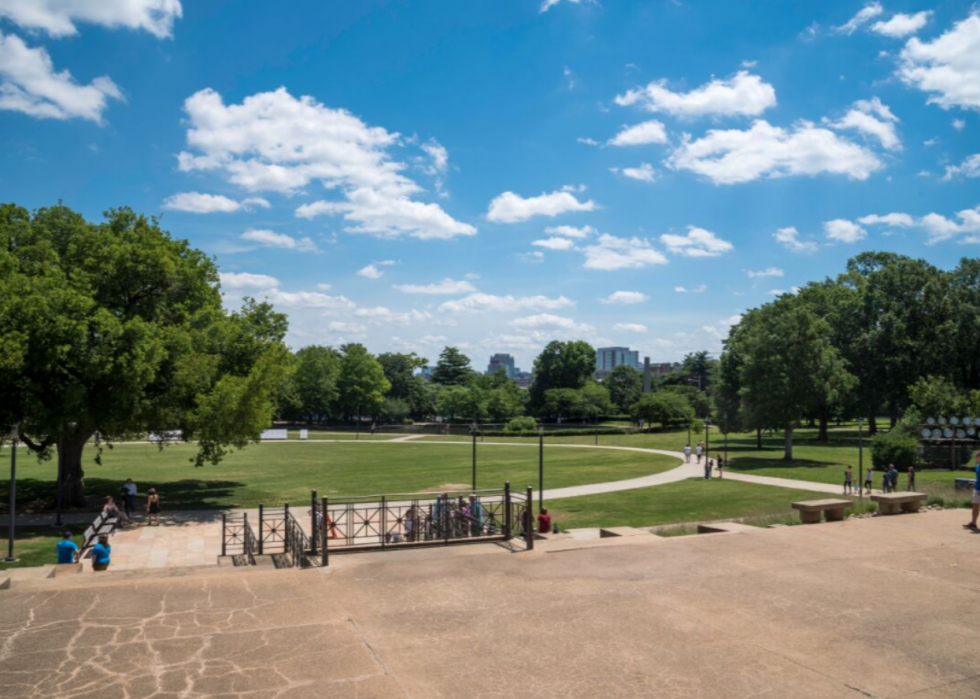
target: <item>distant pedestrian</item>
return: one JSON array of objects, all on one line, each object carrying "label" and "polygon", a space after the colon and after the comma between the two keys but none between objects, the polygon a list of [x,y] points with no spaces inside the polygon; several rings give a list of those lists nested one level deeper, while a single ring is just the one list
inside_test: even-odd
[{"label": "distant pedestrian", "polygon": [[70,531],[64,531],[62,540],[56,544],[57,564],[71,564],[75,563],[80,548],[72,540],[72,535]]},{"label": "distant pedestrian", "polygon": [[891,477],[890,476],[890,469],[886,467],[882,473],[882,491],[886,494],[890,492]]},{"label": "distant pedestrian", "polygon": [[160,498],[154,487],[148,490],[147,507],[147,522],[149,525],[158,526],[161,512],[161,505]]},{"label": "distant pedestrian", "polygon": [[714,466],[713,460],[706,457],[705,460],[705,467],[704,465],[705,473],[705,479],[710,480],[712,476],[713,464]]},{"label": "distant pedestrian", "polygon": [[703,451],[701,444],[698,444],[696,448],[696,457],[697,463],[701,464],[701,459]]},{"label": "distant pedestrian", "polygon": [[120,510],[113,497],[110,495],[105,498],[104,506],[102,511],[107,519],[116,520],[119,524],[119,526],[123,526],[127,524],[132,524],[131,518],[125,513]]},{"label": "distant pedestrian", "polygon": [[889,476],[891,491],[893,493],[897,492],[898,489],[899,473],[897,469],[894,464],[891,464],[889,470]]},{"label": "distant pedestrian", "polygon": [[719,479],[723,478],[723,468],[725,464],[722,456],[719,456],[717,460],[717,465],[718,477]]},{"label": "distant pedestrian", "polygon": [[370,433],[373,437],[376,434],[377,424],[373,421],[370,428]]},{"label": "distant pedestrian", "polygon": [[869,467],[869,469],[865,475],[864,483],[864,487],[869,495],[872,493],[873,483],[873,467]]},{"label": "distant pedestrian", "polygon": [[853,494],[853,476],[852,467],[848,465],[845,471],[844,476],[843,494]]},{"label": "distant pedestrian", "polygon": [[132,518],[135,513],[136,507],[137,486],[136,485],[131,478],[127,478],[122,488],[124,510],[129,518]]},{"label": "distant pedestrian", "polygon": [[980,451],[977,451],[975,455],[976,464],[975,469],[975,480],[974,491],[972,501],[972,515],[971,522],[967,525],[963,525],[968,528],[975,531],[977,530],[977,521],[980,514]]},{"label": "distant pedestrian", "polygon": [[111,561],[111,545],[109,544],[107,535],[99,535],[97,544],[92,547],[91,555],[93,560],[93,570],[98,572],[107,570]]},{"label": "distant pedestrian", "polygon": [[688,443],[684,448],[683,452],[685,456],[685,463],[690,463],[691,455],[692,452],[691,447]]},{"label": "distant pedestrian", "polygon": [[914,491],[916,486],[915,480],[916,476],[915,466],[909,465],[907,472],[907,491]]}]

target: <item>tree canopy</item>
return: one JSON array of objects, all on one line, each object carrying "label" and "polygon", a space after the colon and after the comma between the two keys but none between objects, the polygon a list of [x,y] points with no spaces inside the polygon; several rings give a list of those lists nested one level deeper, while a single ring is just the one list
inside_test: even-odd
[{"label": "tree canopy", "polygon": [[593,347],[584,341],[551,341],[534,361],[534,380],[530,388],[530,399],[531,407],[536,410],[543,408],[546,398],[546,392],[553,389],[580,389],[594,376],[596,365],[596,353]]},{"label": "tree canopy", "polygon": [[433,383],[448,386],[461,386],[467,383],[474,372],[471,368],[469,358],[458,349],[454,347],[446,347],[441,353],[438,361],[432,372],[431,379]]}]

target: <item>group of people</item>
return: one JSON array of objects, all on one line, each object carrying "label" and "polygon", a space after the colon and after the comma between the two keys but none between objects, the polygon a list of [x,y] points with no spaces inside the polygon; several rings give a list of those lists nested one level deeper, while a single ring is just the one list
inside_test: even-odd
[{"label": "group of people", "polygon": [[[898,492],[899,482],[899,472],[893,463],[887,468],[882,471],[882,493]],[[852,466],[847,466],[844,475],[843,494],[855,494],[855,488]],[[874,483],[874,468],[870,467],[864,477],[863,488],[867,494],[871,494]],[[916,472],[914,466],[909,466],[907,473],[907,491],[915,491],[916,483]]]},{"label": "group of people", "polygon": [[698,442],[693,451],[690,444],[685,445],[683,452],[685,456],[685,463],[691,463],[692,452],[696,458],[696,463],[701,464],[704,456],[704,479],[711,479],[713,476],[713,471],[717,468],[718,479],[723,477],[724,460],[720,456],[715,460],[707,457],[705,443],[703,440]]}]

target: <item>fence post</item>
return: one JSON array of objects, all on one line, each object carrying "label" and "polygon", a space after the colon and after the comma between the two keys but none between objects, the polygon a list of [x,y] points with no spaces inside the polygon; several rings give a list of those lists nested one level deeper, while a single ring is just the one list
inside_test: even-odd
[{"label": "fence post", "polygon": [[442,517],[443,521],[443,526],[444,540],[445,544],[449,544],[450,534],[449,528],[450,526],[449,503],[448,493],[444,493],[442,497],[443,499]]},{"label": "fence post", "polygon": [[251,564],[255,562],[251,560],[254,555],[254,551],[251,550],[248,533],[250,526],[248,523],[248,516],[246,511],[243,516],[243,530],[242,534],[243,542],[243,550],[245,555],[249,560]]},{"label": "fence post", "polygon": [[224,557],[226,556],[227,523],[227,515],[224,513],[222,513],[222,533],[221,552],[221,556]]},{"label": "fence post", "polygon": [[503,532],[505,541],[509,541],[512,537],[511,518],[512,514],[511,503],[511,493],[509,481],[506,481],[504,489],[504,517]]},{"label": "fence post", "polygon": [[311,542],[311,554],[315,555],[317,551],[317,529],[316,520],[317,498],[317,490],[311,490],[311,526],[310,530],[311,534],[310,538]]},{"label": "fence post", "polygon": [[320,505],[323,509],[323,519],[320,528],[320,533],[323,538],[323,545],[320,549],[320,565],[326,568],[330,563],[327,541],[330,537],[328,536],[330,532],[327,522],[329,517],[327,507],[327,498],[323,498]]},{"label": "fence post", "polygon": [[260,502],[259,509],[259,524],[258,547],[259,556],[263,554],[264,545],[263,541],[264,537],[264,505]]},{"label": "fence post", "polygon": [[525,536],[526,550],[533,550],[534,546],[534,530],[533,507],[533,490],[531,486],[527,486],[526,497],[527,495],[527,506],[525,510]]},{"label": "fence post", "polygon": [[380,512],[380,524],[381,542],[382,548],[385,548],[387,543],[387,514],[386,495],[381,495]]}]

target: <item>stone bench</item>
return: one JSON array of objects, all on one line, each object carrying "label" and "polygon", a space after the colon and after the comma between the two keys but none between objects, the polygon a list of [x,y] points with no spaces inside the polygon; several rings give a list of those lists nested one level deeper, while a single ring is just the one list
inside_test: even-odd
[{"label": "stone bench", "polygon": [[964,478],[956,477],[955,480],[955,490],[973,490],[975,487],[975,478]]},{"label": "stone bench", "polygon": [[821,500],[802,501],[792,503],[791,507],[800,512],[801,522],[807,524],[821,522],[821,513],[823,512],[827,522],[844,520],[845,509],[852,506],[852,501],[840,499],[819,499]]},{"label": "stone bench", "polygon": [[905,493],[892,493],[872,495],[871,499],[878,504],[878,513],[884,515],[897,514],[903,512],[915,512],[919,510],[923,501],[927,498],[927,493],[907,492]]}]

